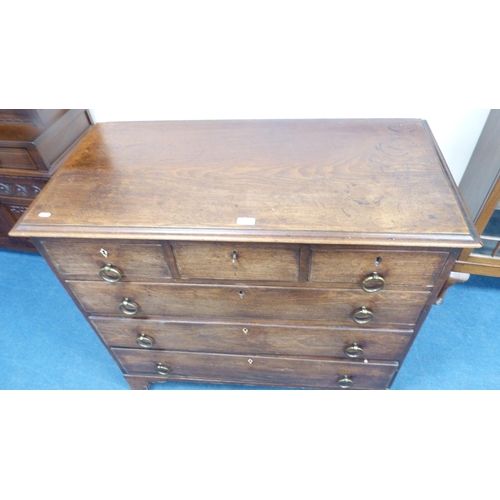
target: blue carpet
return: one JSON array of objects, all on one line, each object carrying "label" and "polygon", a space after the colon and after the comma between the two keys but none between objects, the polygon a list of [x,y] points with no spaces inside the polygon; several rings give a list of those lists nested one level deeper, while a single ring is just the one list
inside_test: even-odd
[{"label": "blue carpet", "polygon": [[[0,389],[73,390],[125,390],[129,388],[119,369],[41,256],[29,253],[0,250],[0,296],[2,304],[0,323]],[[472,275],[467,283],[455,285],[450,288],[442,305],[433,307],[393,385],[392,390],[492,390],[500,388],[500,368],[497,354],[500,350],[500,330],[497,317],[500,303],[500,279]],[[152,389],[171,390],[241,390],[255,390],[261,387],[175,382],[153,384]]]}]

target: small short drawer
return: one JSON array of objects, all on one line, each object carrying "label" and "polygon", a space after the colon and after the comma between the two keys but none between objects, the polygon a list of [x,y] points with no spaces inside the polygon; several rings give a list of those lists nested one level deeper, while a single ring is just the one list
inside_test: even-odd
[{"label": "small short drawer", "polygon": [[5,169],[37,170],[37,167],[33,161],[27,149],[23,148],[0,148],[0,170]]},{"label": "small short drawer", "polygon": [[182,278],[241,280],[280,281],[297,281],[299,272],[299,245],[265,245],[212,243],[172,242],[172,246],[179,273]]},{"label": "small short drawer", "polygon": [[363,281],[368,279],[375,273],[384,280],[386,286],[423,286],[432,287],[438,277],[449,254],[441,251],[432,252],[417,251],[359,250],[348,250],[318,247],[313,247],[312,254],[310,276],[311,282],[323,282],[347,284],[356,284],[362,287]]},{"label": "small short drawer", "polygon": [[[380,325],[401,325],[410,326],[415,324],[429,296],[429,292],[401,292],[383,291],[376,294],[369,294],[355,290],[333,290],[329,289],[224,285],[200,285],[120,282],[112,286],[98,282],[66,281],[86,311],[93,315],[132,316],[145,319],[149,316],[163,316],[189,318],[242,318],[260,320],[318,321],[340,326],[356,326],[362,323],[364,328]],[[357,321],[352,317],[356,314]]]},{"label": "small short drawer", "polygon": [[250,352],[257,354],[326,357],[352,359],[385,360],[398,360],[407,346],[411,338],[412,330],[370,330],[328,327],[312,327],[246,322],[182,322],[174,320],[142,320],[96,317],[90,317],[91,321],[108,346],[125,348],[205,352],[235,354],[244,354]]},{"label": "small short drawer", "polygon": [[132,349],[111,349],[127,374],[160,375],[175,380],[203,380],[215,382],[260,384],[271,385],[283,385],[294,387],[336,389],[344,388],[363,389],[383,389],[388,387],[398,367],[398,363],[393,362],[379,363],[369,363],[312,359],[293,357],[256,356],[252,354],[244,355],[211,354],[207,353],[156,351],[144,351]]},{"label": "small short drawer", "polygon": [[111,240],[91,240],[41,239],[41,243],[48,256],[62,276],[68,278],[79,278],[100,280],[112,282],[131,279],[170,278],[171,274],[167,265],[161,244],[144,242],[138,243],[127,243]]}]

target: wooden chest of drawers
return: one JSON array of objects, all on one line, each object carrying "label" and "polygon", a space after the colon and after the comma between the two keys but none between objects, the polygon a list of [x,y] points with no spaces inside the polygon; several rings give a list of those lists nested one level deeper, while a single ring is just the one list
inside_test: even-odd
[{"label": "wooden chest of drawers", "polygon": [[31,237],[123,371],[131,388],[148,388],[150,383],[178,380],[332,389],[337,388],[388,389],[461,249],[480,246],[479,239],[427,124],[419,120],[251,120],[247,121],[199,122],[103,123],[93,127],[10,234]]}]

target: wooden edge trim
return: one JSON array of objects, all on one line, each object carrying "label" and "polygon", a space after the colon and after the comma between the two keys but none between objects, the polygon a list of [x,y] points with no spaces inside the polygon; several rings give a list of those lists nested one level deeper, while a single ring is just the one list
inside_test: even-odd
[{"label": "wooden edge trim", "polygon": [[422,120],[423,125],[430,139],[436,153],[442,165],[445,176],[453,192],[465,222],[470,230],[472,239],[481,244],[482,245],[480,236],[473,222],[471,215],[467,206],[454,179],[434,136],[427,121],[426,120]]},{"label": "wooden edge trim", "polygon": [[54,237],[77,238],[138,239],[242,242],[250,242],[255,239],[260,243],[332,244],[371,245],[383,245],[388,247],[399,246],[409,246],[451,248],[478,248],[483,245],[470,234],[409,234],[387,233],[358,233],[315,231],[300,231],[284,232],[265,230],[211,229],[185,228],[108,227],[102,226],[98,227],[80,226],[36,225],[24,222],[26,212],[10,232],[9,236],[20,237]]}]

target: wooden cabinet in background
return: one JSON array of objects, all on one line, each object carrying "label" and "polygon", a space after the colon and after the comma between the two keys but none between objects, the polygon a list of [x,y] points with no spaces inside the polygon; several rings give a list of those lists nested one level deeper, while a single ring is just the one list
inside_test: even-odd
[{"label": "wooden cabinet in background", "polygon": [[92,119],[87,110],[61,110],[57,109],[43,110],[24,109],[20,110],[8,109],[0,109],[0,247],[18,250],[36,251],[28,238],[17,238],[7,236],[10,230],[50,178],[65,156],[92,125]]},{"label": "wooden cabinet in background", "polygon": [[460,254],[446,285],[440,295],[441,302],[448,287],[458,282],[465,282],[471,274],[500,277],[500,110],[493,109],[489,114],[465,172],[459,185],[459,189],[468,208],[477,230],[481,237],[483,244],[482,248],[466,248]]}]

